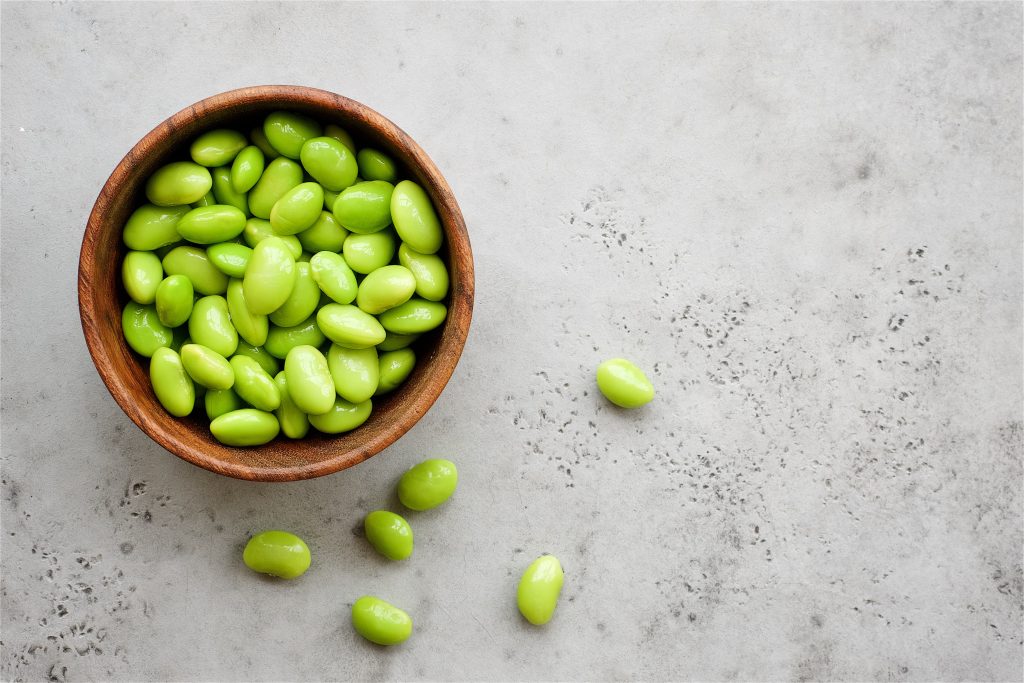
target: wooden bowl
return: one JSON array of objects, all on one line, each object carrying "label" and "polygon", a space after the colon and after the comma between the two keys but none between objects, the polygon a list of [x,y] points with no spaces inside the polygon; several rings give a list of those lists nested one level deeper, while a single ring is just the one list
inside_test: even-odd
[{"label": "wooden bowl", "polygon": [[[467,337],[474,298],[474,266],[465,222],[450,187],[429,157],[412,139],[387,118],[360,103],[330,92],[300,86],[259,86],[235,90],[210,97],[179,111],[142,138],[116,167],[99,194],[88,221],[80,253],[78,292],[81,322],[92,359],[110,393],[131,420],[168,451],[196,465],[227,476],[258,481],[285,481],[313,478],[348,468],[380,452],[408,431],[435,402],[454,371]],[[445,242],[439,254],[447,263],[451,280],[447,319],[443,325],[416,342],[417,365],[411,376],[398,390],[373,401],[372,415],[361,427],[344,435],[322,435],[311,429],[308,437],[294,441],[281,437],[261,447],[238,448],[222,445],[211,436],[201,401],[192,416],[182,419],[170,416],[157,401],[148,379],[148,362],[131,351],[122,335],[121,312],[127,298],[120,284],[120,266],[126,250],[120,235],[130,213],[144,201],[144,182],[157,168],[173,160],[187,159],[189,142],[205,130],[231,126],[247,132],[273,110],[294,110],[346,128],[360,146],[372,146],[389,154],[400,166],[400,177],[413,179],[428,191],[444,227]]]}]

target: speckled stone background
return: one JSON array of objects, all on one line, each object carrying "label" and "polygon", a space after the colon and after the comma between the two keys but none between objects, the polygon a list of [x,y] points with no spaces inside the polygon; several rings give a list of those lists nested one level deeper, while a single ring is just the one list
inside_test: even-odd
[{"label": "speckled stone background", "polygon": [[[4,2],[2,8],[3,678],[12,680],[667,679],[1022,680],[1022,30],[1021,4],[112,4]],[[75,290],[78,244],[96,192],[123,154],[156,123],[191,102],[235,86],[284,82],[319,86],[359,99],[398,122],[430,153],[454,186],[470,226],[478,271],[478,300],[469,344],[453,380],[433,410],[395,447],[350,471],[307,483],[260,485],[219,478],[169,456],[132,425],[107,394],[89,360],[78,323]],[[403,470],[425,456],[451,456],[461,466],[461,490],[442,510],[410,516],[419,541],[412,561],[394,565],[375,556],[357,531],[365,511],[394,504],[393,485]],[[285,527],[304,535],[316,555],[312,571],[295,583],[261,580],[240,565],[240,550],[250,532]],[[527,563],[544,551],[561,557],[568,577],[556,619],[540,630],[524,623],[514,609],[514,584]],[[417,623],[413,639],[390,651],[361,642],[348,625],[348,605],[367,592],[406,607]],[[647,368],[659,391],[657,401],[634,413],[615,409],[594,393],[593,369],[600,360],[622,354]]]}]

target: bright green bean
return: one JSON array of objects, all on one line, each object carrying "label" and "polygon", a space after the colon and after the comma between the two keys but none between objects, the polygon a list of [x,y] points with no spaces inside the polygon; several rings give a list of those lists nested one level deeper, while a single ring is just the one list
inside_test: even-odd
[{"label": "bright green bean", "polygon": [[147,181],[145,192],[148,200],[154,205],[166,207],[193,203],[203,198],[212,189],[212,177],[208,169],[193,162],[180,161],[171,163],[160,168]]},{"label": "bright green bean", "polygon": [[230,359],[230,364],[233,370],[235,379],[233,389],[240,398],[259,410],[268,412],[277,409],[280,405],[281,400],[280,391],[273,378],[252,358],[242,355],[235,355]]},{"label": "bright green bean", "polygon": [[227,241],[239,235],[243,232],[246,222],[245,214],[236,207],[221,204],[196,208],[191,210],[178,221],[177,228],[180,235],[190,242],[201,244],[212,244]]},{"label": "bright green bean", "polygon": [[407,559],[413,553],[414,541],[412,529],[405,519],[394,513],[382,510],[378,510],[369,513],[364,520],[364,530],[367,539],[378,552],[389,559],[397,561]]},{"label": "bright green bean", "polygon": [[284,242],[279,237],[268,237],[258,243],[255,247],[243,280],[246,303],[253,314],[268,314],[274,311],[287,300],[294,286],[296,278],[295,258]]},{"label": "bright green bean", "polygon": [[276,375],[274,379],[278,386],[281,396],[281,404],[275,413],[280,425],[282,433],[287,437],[293,439],[303,438],[308,432],[310,426],[307,415],[296,405],[289,392],[287,382],[287,376],[283,370]]},{"label": "bright green bean", "polygon": [[192,343],[183,345],[180,352],[181,361],[188,375],[198,384],[213,390],[222,390],[231,388],[235,381],[233,369],[226,358],[209,348],[198,344]]},{"label": "bright green bean", "polygon": [[299,324],[310,317],[316,310],[320,299],[321,291],[312,276],[310,264],[306,262],[295,263],[296,273],[295,283],[288,298],[282,305],[269,315],[270,322],[280,327],[288,327]]},{"label": "bright green bean", "polygon": [[318,137],[322,131],[321,125],[308,117],[292,112],[278,111],[271,114],[264,120],[263,131],[267,140],[274,149],[282,155],[291,159],[299,159],[302,146],[308,139]]},{"label": "bright green bean", "polygon": [[193,383],[183,367],[182,361],[178,354],[169,348],[162,347],[155,350],[150,361],[149,374],[154,391],[159,401],[168,412],[176,417],[183,417],[191,413],[194,407],[195,399],[195,391]]},{"label": "bright green bean", "polygon": [[354,306],[331,303],[325,306],[319,310],[316,316],[317,323],[324,335],[335,343],[348,348],[359,349],[374,346],[384,340],[386,332],[377,319]]},{"label": "bright green bean", "polygon": [[263,173],[265,166],[265,157],[259,146],[251,145],[243,149],[235,158],[230,168],[230,179],[232,187],[236,193],[244,194],[253,188]]},{"label": "bright green bean", "polygon": [[122,235],[123,241],[129,249],[141,251],[151,251],[180,241],[180,236],[177,231],[176,226],[179,219],[189,211],[189,206],[170,206],[164,207],[151,204],[144,204],[134,211],[126,222]]},{"label": "bright green bean", "polygon": [[129,251],[125,256],[122,266],[122,282],[130,298],[134,301],[141,304],[150,304],[154,302],[157,290],[163,278],[163,269],[160,259],[152,252]]},{"label": "bright green bean", "polygon": [[347,237],[343,245],[343,255],[346,262],[355,273],[367,274],[390,263],[394,256],[397,246],[393,231],[386,230],[371,234],[352,234]]},{"label": "bright green bean", "polygon": [[376,349],[372,347],[364,349],[348,349],[332,343],[327,355],[328,368],[338,395],[351,403],[360,403],[372,397],[378,388],[380,367]]},{"label": "bright green bean", "polygon": [[383,395],[392,391],[402,384],[410,375],[415,367],[416,359],[414,351],[408,348],[402,348],[381,354],[379,360],[379,381],[375,396]]},{"label": "bright green bean", "polygon": [[192,144],[190,150],[192,159],[198,164],[208,167],[222,166],[231,162],[247,144],[246,137],[237,131],[226,129],[215,129],[200,135]]},{"label": "bright green bean", "polygon": [[207,347],[227,358],[234,354],[238,344],[238,334],[231,322],[226,300],[217,294],[200,298],[194,305],[188,323],[189,335],[193,342]]},{"label": "bright green bean", "polygon": [[231,242],[210,245],[206,250],[207,255],[212,264],[222,272],[232,278],[242,278],[247,267],[252,254],[252,248],[245,245]]},{"label": "bright green bean", "polygon": [[438,251],[443,240],[443,233],[440,222],[429,197],[422,187],[411,181],[405,180],[396,185],[390,200],[390,213],[399,237],[413,249],[423,254],[433,254]]},{"label": "bright green bean", "polygon": [[168,327],[178,327],[186,322],[191,314],[194,302],[194,289],[189,279],[185,275],[170,275],[161,282],[156,290],[155,299],[155,306],[158,317],[161,323]]},{"label": "bright green bean", "polygon": [[397,177],[397,168],[394,162],[390,157],[379,151],[371,148],[364,148],[357,153],[358,172],[360,176],[368,181],[380,180],[393,184]]},{"label": "bright green bean", "polygon": [[605,360],[598,366],[596,376],[598,387],[603,395],[611,402],[623,408],[637,408],[651,401],[654,397],[654,387],[642,370],[628,360],[620,358]]},{"label": "bright green bean", "polygon": [[295,326],[284,328],[271,325],[267,340],[263,348],[275,358],[283,360],[291,349],[301,345],[307,345],[319,348],[327,339],[318,326],[316,316],[312,316],[305,321]]},{"label": "bright green bean", "polygon": [[398,484],[398,496],[403,505],[410,509],[420,511],[435,508],[449,499],[456,489],[458,482],[457,468],[451,461],[443,459],[428,459],[414,466],[404,473]]},{"label": "bright green bean", "polygon": [[543,555],[535,560],[526,570],[520,580],[517,591],[517,605],[523,616],[533,625],[543,625],[550,621],[554,613],[564,580],[563,570],[557,558],[550,555]]},{"label": "bright green bean", "polygon": [[317,348],[307,345],[300,345],[289,350],[285,360],[284,370],[287,380],[289,395],[299,409],[306,414],[315,415],[326,413],[332,409],[336,398],[335,387],[327,361]]},{"label": "bright green bean", "polygon": [[412,632],[412,620],[404,611],[378,598],[370,596],[364,596],[356,600],[352,608],[352,623],[355,630],[367,640],[380,645],[395,645],[408,639]]},{"label": "bright green bean", "polygon": [[357,306],[365,312],[376,315],[404,303],[410,299],[415,291],[417,282],[412,272],[403,266],[399,265],[388,265],[370,272],[359,285],[356,301]]},{"label": "bright green bean", "polygon": [[372,412],[372,401],[368,400],[357,405],[338,398],[330,410],[324,414],[314,415],[309,415],[310,424],[321,433],[336,434],[353,430],[363,424]]},{"label": "bright green bean", "polygon": [[329,137],[319,137],[306,140],[300,151],[300,159],[307,172],[325,189],[338,192],[352,185],[358,173],[357,162],[350,149],[336,139]]},{"label": "bright green bean", "polygon": [[355,274],[341,255],[326,250],[315,254],[310,260],[311,275],[323,293],[339,304],[348,304],[355,300],[358,290]]},{"label": "bright green bean", "polygon": [[228,284],[228,277],[217,268],[210,260],[204,250],[193,246],[180,246],[174,248],[163,257],[162,264],[164,272],[168,275],[184,275],[190,280],[196,292],[204,295],[221,294],[225,292]]},{"label": "bright green bean", "polygon": [[266,342],[269,331],[269,320],[267,315],[261,315],[252,313],[247,302],[242,280],[233,279],[229,282],[226,298],[231,321],[241,338],[247,343],[257,347],[261,346]]},{"label": "bright green bean", "polygon": [[274,204],[290,190],[303,182],[303,171],[301,165],[287,158],[281,157],[271,161],[257,183],[250,191],[248,195],[249,208],[252,215],[259,218],[268,219]]},{"label": "bright green bean", "polygon": [[226,445],[241,447],[262,445],[269,442],[275,438],[279,432],[280,427],[276,417],[271,413],[249,408],[244,408],[226,413],[214,419],[210,425],[211,432],[217,440]]},{"label": "bright green bean", "polygon": [[256,572],[275,576],[286,579],[294,579],[305,573],[311,564],[311,553],[305,542],[297,536],[288,532],[276,530],[262,532],[252,537],[247,543],[243,553],[243,560],[247,567]]},{"label": "bright green bean", "polygon": [[402,334],[413,334],[424,333],[437,327],[443,323],[448,312],[445,304],[413,298],[406,302],[381,314],[379,318],[380,323],[387,331]]},{"label": "bright green bean", "polygon": [[151,357],[158,348],[170,346],[173,340],[173,332],[161,323],[153,305],[142,305],[129,300],[122,313],[122,328],[125,339],[131,348],[142,356]]},{"label": "bright green bean", "polygon": [[413,250],[407,244],[402,243],[398,250],[399,263],[411,271],[416,281],[416,294],[424,299],[432,301],[441,301],[447,295],[449,287],[449,275],[444,263],[441,258],[433,254],[422,254]]}]

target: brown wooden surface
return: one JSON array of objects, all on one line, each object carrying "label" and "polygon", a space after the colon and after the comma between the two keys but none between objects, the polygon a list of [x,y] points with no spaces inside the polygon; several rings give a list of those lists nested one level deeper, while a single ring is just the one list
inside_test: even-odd
[{"label": "brown wooden surface", "polygon": [[[331,92],[298,86],[256,86],[219,94],[191,105],[160,124],[129,151],[102,188],[88,221],[80,254],[78,293],[82,326],[91,356],[110,393],[132,421],[170,452],[200,467],[235,478],[265,481],[289,481],[325,475],[350,467],[380,452],[409,430],[435,402],[454,371],[468,334],[474,297],[473,258],[464,219],[449,185],[426,153],[394,123],[362,104]],[[416,343],[417,365],[409,379],[395,392],[375,400],[369,421],[351,433],[336,436],[322,435],[312,430],[307,438],[295,441],[280,437],[266,446],[246,448],[226,447],[211,437],[202,404],[191,418],[177,419],[168,414],[158,402],[148,380],[148,361],[133,353],[122,338],[121,311],[126,298],[120,285],[120,264],[126,250],[120,236],[130,213],[143,202],[144,180],[162,164],[188,157],[188,143],[203,131],[220,126],[236,127],[246,133],[267,114],[278,109],[304,112],[325,124],[333,122],[349,130],[359,145],[371,145],[391,155],[399,162],[401,176],[419,182],[431,196],[445,230],[445,243],[440,253],[450,270],[449,314],[444,325]]]}]

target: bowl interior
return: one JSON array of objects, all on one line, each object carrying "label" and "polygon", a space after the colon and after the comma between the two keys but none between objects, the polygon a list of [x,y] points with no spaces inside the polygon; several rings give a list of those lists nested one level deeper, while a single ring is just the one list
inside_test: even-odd
[{"label": "bowl interior", "polygon": [[[399,128],[376,112],[352,100],[325,91],[291,86],[264,86],[233,91],[206,99],[174,115],[143,138],[116,168],[99,195],[87,227],[80,260],[79,295],[83,329],[96,366],[113,397],[135,423],[169,451],[201,467],[233,477],[269,481],[295,480],[324,475],[356,464],[385,448],[408,430],[434,402],[454,370],[468,333],[473,297],[473,263],[464,221],[450,188],[428,156]],[[200,398],[193,415],[182,419],[171,417],[155,399],[148,377],[148,361],[133,353],[122,338],[121,311],[128,298],[120,284],[120,265],[126,250],[120,235],[130,213],[144,202],[144,184],[149,175],[164,164],[189,157],[188,146],[199,133],[217,127],[235,127],[246,134],[273,110],[285,109],[310,115],[324,124],[334,123],[348,130],[359,147],[374,147],[393,157],[399,166],[399,177],[415,180],[428,191],[445,229],[445,241],[440,253],[450,272],[449,312],[445,324],[415,342],[416,366],[408,380],[394,392],[373,400],[372,416],[359,428],[343,435],[323,435],[311,429],[307,438],[293,441],[280,436],[265,446],[246,448],[226,447],[211,436]]]}]

